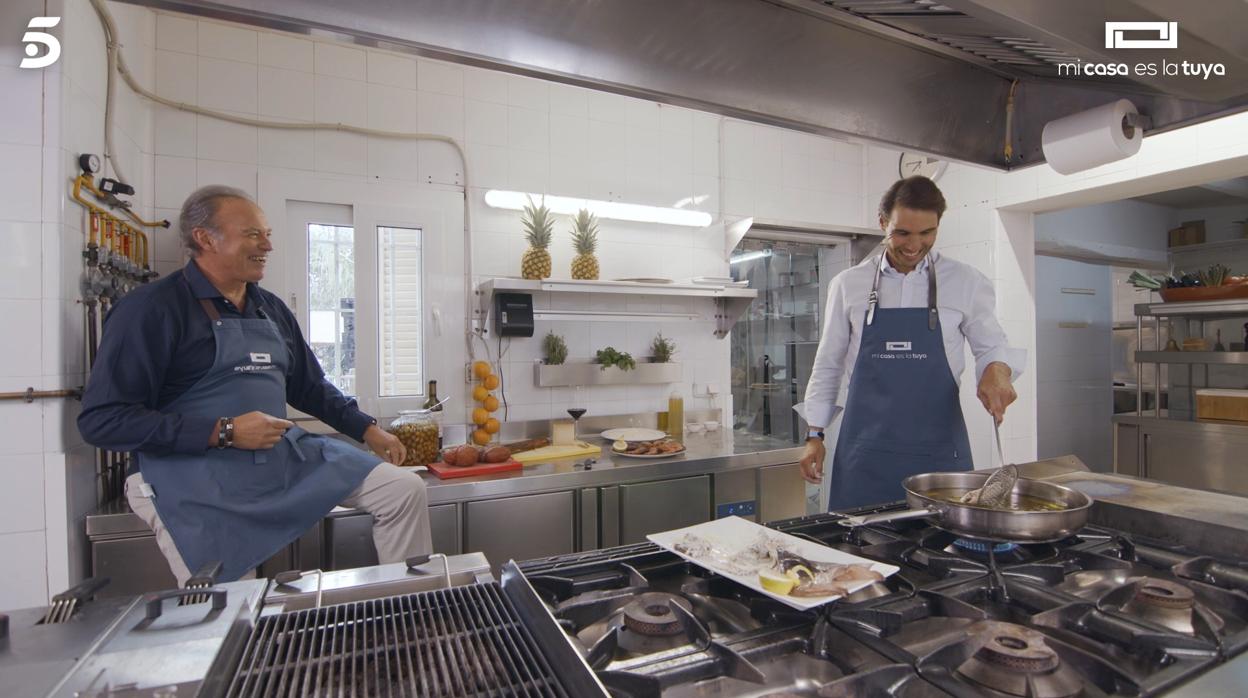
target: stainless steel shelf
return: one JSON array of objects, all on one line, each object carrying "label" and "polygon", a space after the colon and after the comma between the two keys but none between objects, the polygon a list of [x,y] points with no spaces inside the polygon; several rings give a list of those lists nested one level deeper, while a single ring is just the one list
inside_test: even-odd
[{"label": "stainless steel shelf", "polygon": [[1136,351],[1135,356],[1136,363],[1195,364],[1219,364],[1248,365],[1248,352],[1190,351]]},{"label": "stainless steel shelf", "polygon": [[1144,303],[1135,305],[1135,316],[1140,317],[1165,317],[1198,316],[1213,317],[1248,316],[1248,299],[1233,299],[1231,300],[1160,303]]},{"label": "stainless steel shelf", "polygon": [[[498,277],[483,281],[476,289],[479,303],[474,320],[480,327],[489,327],[494,293],[501,292],[582,294],[586,299],[599,294],[623,294],[680,298],[710,298],[715,306],[716,338],[725,337],[759,293],[755,290],[741,287],[698,284],[631,282],[627,281],[545,280],[532,280]],[[648,315],[657,320],[672,320],[674,314],[669,312],[649,313],[638,311],[618,316],[614,319],[639,320]],[[570,317],[570,312],[537,309],[534,314],[543,319],[559,319],[555,315]],[[584,316],[579,319],[610,320],[608,313],[590,310],[581,310]]]}]

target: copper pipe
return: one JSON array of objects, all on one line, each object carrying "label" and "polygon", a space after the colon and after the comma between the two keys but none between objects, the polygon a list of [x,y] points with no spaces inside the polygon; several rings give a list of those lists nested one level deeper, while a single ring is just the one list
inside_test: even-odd
[{"label": "copper pipe", "polygon": [[[84,173],[75,180],[75,185],[74,198],[85,205],[92,207],[91,204],[78,196],[78,190],[80,186],[85,187],[99,200],[104,200],[107,196],[95,186],[89,174]],[[141,218],[128,209],[123,208],[123,212],[133,221],[137,224],[141,226],[153,228],[169,228],[171,224],[168,220],[151,221],[147,221]]]},{"label": "copper pipe", "polygon": [[32,402],[36,399],[45,398],[58,398],[71,397],[79,401],[82,396],[82,389],[42,390],[36,390],[32,387],[25,391],[19,392],[0,392],[0,400],[22,400],[28,403]]},{"label": "copper pipe", "polygon": [[88,213],[89,219],[89,244],[94,246],[98,244],[98,240],[100,224],[100,216],[101,214],[93,209],[89,209]]}]

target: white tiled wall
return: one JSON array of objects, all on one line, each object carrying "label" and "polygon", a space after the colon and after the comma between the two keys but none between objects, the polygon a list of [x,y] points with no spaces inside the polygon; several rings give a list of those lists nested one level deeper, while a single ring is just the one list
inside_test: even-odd
[{"label": "white tiled wall", "polygon": [[[518,213],[485,208],[482,195],[490,187],[567,195],[721,212],[721,151],[733,160],[723,184],[729,196],[745,191],[724,212],[812,223],[862,225],[862,146],[724,119],[709,114],[508,74],[158,12],[155,87],[161,96],[248,116],[300,121],[329,121],[397,131],[418,131],[462,139],[468,158],[477,279],[518,274],[524,243]],[[438,187],[463,183],[464,168],[449,145],[373,138],[327,131],[291,132],[229,124],[156,106],[153,111],[156,214],[172,218],[185,195],[204,183],[228,183],[255,193],[260,172],[282,169]],[[561,415],[570,395],[533,386],[532,363],[540,357],[540,337],[552,329],[568,337],[573,359],[587,359],[607,344],[642,357],[658,330],[676,341],[685,376],[678,388],[691,397],[694,383],[719,383],[722,406],[727,407],[728,340],[715,340],[711,301],[654,303],[642,297],[609,297],[581,303],[611,309],[688,309],[703,318],[696,322],[647,324],[539,322],[535,338],[513,340],[506,348],[504,372],[510,418],[527,419]],[[599,254],[602,278],[654,276],[676,279],[729,273],[720,237],[705,230],[601,221]],[[586,389],[584,398],[591,413],[606,414],[659,409],[674,386]],[[569,278],[572,253],[568,220],[558,220],[552,250],[555,278]],[[434,289],[432,299],[448,313],[464,307],[459,289]],[[162,239],[156,251],[160,271],[167,272],[181,262],[177,247]],[[575,309],[575,298],[538,296],[537,306]],[[467,403],[458,381],[443,379],[440,392]]]},{"label": "white tiled wall", "polygon": [[[68,200],[69,182],[77,173],[76,157],[83,152],[102,154],[105,63],[103,34],[94,12],[86,0],[49,1],[20,0],[0,6],[0,25],[20,28],[35,16],[62,16],[60,25],[51,31],[61,40],[62,58],[53,66],[39,70],[19,70],[14,63],[0,69],[0,89],[6,97],[5,129],[0,129],[0,221],[8,252],[0,263],[0,314],[13,330],[11,339],[0,344],[0,391],[73,388],[83,385],[85,366],[83,307],[77,302],[84,228],[82,209]],[[0,504],[0,555],[11,573],[0,587],[0,609],[37,605],[86,574],[87,556],[82,516],[95,506],[93,451],[83,445],[74,424],[79,404],[73,400],[53,399],[31,403],[0,402],[0,469],[6,483]],[[150,111],[122,87],[115,107],[115,147],[127,181],[136,187],[136,213],[151,213]],[[139,80],[151,81],[155,17],[149,10],[116,5],[114,15],[132,50],[128,65]],[[5,56],[20,54],[20,32],[3,39]]]}]

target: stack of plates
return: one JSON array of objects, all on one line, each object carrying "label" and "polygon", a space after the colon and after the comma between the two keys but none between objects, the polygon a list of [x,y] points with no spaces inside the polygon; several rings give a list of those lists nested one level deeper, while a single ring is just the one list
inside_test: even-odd
[{"label": "stack of plates", "polygon": [[650,441],[667,438],[667,434],[660,430],[644,428],[629,428],[618,428],[606,430],[600,434],[601,438],[610,441],[622,440],[628,442]]},{"label": "stack of plates", "polygon": [[739,287],[748,287],[750,281],[746,280],[737,281],[729,277],[707,276],[698,276],[690,279],[690,283],[694,284]]}]

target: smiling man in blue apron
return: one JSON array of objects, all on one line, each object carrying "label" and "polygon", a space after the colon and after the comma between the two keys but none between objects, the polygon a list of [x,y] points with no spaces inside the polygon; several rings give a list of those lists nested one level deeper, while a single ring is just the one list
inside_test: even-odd
[{"label": "smiling man in blue apron", "polygon": [[829,286],[825,321],[805,399],[805,416],[810,427],[800,466],[806,481],[821,482],[826,455],[825,431],[843,410],[838,403],[842,382],[849,384],[832,463],[829,511],[904,499],[902,479],[916,473],[972,469],[971,450],[959,399],[959,379],[964,367],[964,342],[968,342],[975,360],[979,399],[998,425],[1016,396],[1012,383],[1024,369],[1025,351],[1008,347],[1006,337],[995,317],[995,295],[989,280],[975,268],[932,252],[946,199],[928,177],[916,176],[897,181],[882,197],[878,217],[885,236],[884,250],[833,278]]},{"label": "smiling man in blue apron", "polygon": [[[221,581],[238,579],[294,540],[339,504],[371,512],[375,518],[373,535],[381,562],[394,562],[432,551],[425,485],[419,476],[394,466],[406,458],[403,445],[327,381],[289,308],[276,296],[258,286],[273,246],[265,215],[246,193],[229,187],[209,186],[192,193],[180,210],[179,237],[192,259],[179,272],[130,292],[110,311],[77,424],[86,442],[109,450],[134,452],[137,471],[127,475],[126,496],[133,510],[151,527],[180,587],[203,564],[222,561]],[[338,440],[309,433],[284,418],[287,404],[320,419],[340,432],[364,442],[373,454]]]}]

